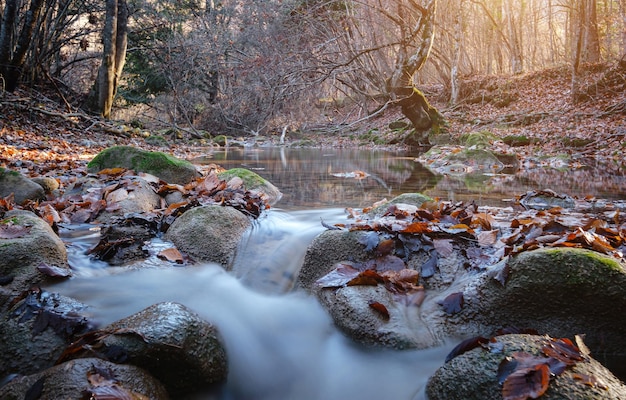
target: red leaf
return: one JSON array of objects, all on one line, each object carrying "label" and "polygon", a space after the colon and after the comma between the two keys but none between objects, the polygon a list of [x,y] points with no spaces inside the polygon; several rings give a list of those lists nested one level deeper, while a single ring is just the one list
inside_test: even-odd
[{"label": "red leaf", "polygon": [[369,307],[376,311],[382,316],[385,321],[389,320],[390,316],[389,312],[385,305],[381,303],[377,302],[369,302]]},{"label": "red leaf", "polygon": [[608,386],[604,383],[592,375],[583,374],[579,373],[575,373],[571,376],[576,380],[582,381],[585,385],[592,387],[597,387],[606,390],[608,390]]},{"label": "red leaf", "polygon": [[509,375],[504,382],[502,392],[504,400],[525,400],[529,398],[535,399],[538,398],[546,392],[549,384],[550,372],[547,365],[544,363],[525,368],[519,368]]},{"label": "red leaf", "polygon": [[413,234],[422,233],[428,233],[432,231],[429,227],[430,224],[426,222],[413,222],[405,227],[401,230],[398,232],[403,233],[409,233]]},{"label": "red leaf", "polygon": [[346,285],[348,286],[365,285],[369,285],[374,286],[378,284],[384,282],[384,278],[377,272],[373,270],[366,270],[359,273],[358,276],[350,280]]},{"label": "red leaf", "polygon": [[552,357],[568,365],[573,365],[583,360],[583,356],[577,346],[568,338],[563,338],[561,339],[551,339],[547,345],[542,347],[542,352],[547,356]]}]

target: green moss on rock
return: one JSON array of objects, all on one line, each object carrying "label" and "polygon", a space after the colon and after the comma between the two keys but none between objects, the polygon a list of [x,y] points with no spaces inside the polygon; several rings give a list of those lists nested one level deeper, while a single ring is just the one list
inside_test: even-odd
[{"label": "green moss on rock", "polygon": [[131,169],[137,172],[145,172],[156,176],[170,183],[184,184],[189,182],[199,175],[194,166],[189,162],[161,152],[152,152],[143,150],[129,146],[116,146],[107,149],[98,154],[93,160],[88,163],[88,171],[95,172],[108,168],[124,168]]}]

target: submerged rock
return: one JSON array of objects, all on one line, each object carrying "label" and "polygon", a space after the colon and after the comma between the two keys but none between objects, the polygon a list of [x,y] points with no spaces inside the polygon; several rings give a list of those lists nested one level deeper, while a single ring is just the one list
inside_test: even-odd
[{"label": "submerged rock", "polygon": [[240,212],[231,207],[225,207],[217,205],[210,205],[193,208],[187,211],[175,220],[166,233],[164,239],[173,242],[179,250],[187,254],[197,261],[212,262],[218,263],[227,269],[231,268],[237,248],[245,232],[251,225],[250,219]]},{"label": "submerged rock", "polygon": [[[586,354],[580,354],[580,360],[571,360],[570,366],[560,365],[560,369],[551,374],[548,366],[542,367],[549,362],[556,369],[555,363],[546,354],[545,347],[554,348],[555,340],[545,336],[525,335],[506,335],[494,337],[485,347],[480,346],[455,357],[437,370],[427,383],[426,392],[429,400],[478,400],[503,398],[503,385],[509,377],[513,383],[516,376],[511,373],[520,362],[510,360],[526,360],[533,366],[527,370],[519,369],[517,373],[520,377],[514,389],[520,393],[538,387],[540,383],[547,384],[547,390],[539,398],[548,400],[555,399],[583,399],[588,400],[613,399],[617,400],[626,398],[626,386],[601,364]],[[540,396],[519,395],[508,398],[536,398]],[[546,371],[547,375],[543,381],[538,378],[541,370]],[[578,359],[578,353],[567,347]],[[510,390],[507,381],[505,390]]]},{"label": "submerged rock", "polygon": [[185,184],[200,176],[194,165],[189,162],[161,152],[152,152],[129,146],[116,146],[104,150],[91,160],[88,165],[89,172],[97,172],[103,169],[110,168],[125,168],[154,175],[169,183],[180,184]]},{"label": "submerged rock", "polygon": [[0,388],[0,398],[7,400],[36,399],[85,399],[100,398],[135,399],[168,400],[169,396],[163,385],[141,368],[130,365],[121,365],[98,359],[87,358],[69,361],[33,375],[17,377],[4,386]]},{"label": "submerged rock", "polygon": [[12,194],[14,195],[14,200],[16,204],[21,204],[28,200],[41,200],[45,198],[44,188],[16,171],[11,171],[0,167],[0,198],[6,197]]},{"label": "submerged rock", "polygon": [[92,333],[81,348],[67,353],[70,357],[89,357],[96,356],[113,362],[136,365],[147,370],[164,384],[172,396],[179,396],[225,380],[228,372],[226,353],[216,328],[182,305],[175,303],[168,302],[156,304],[128,317],[113,323],[99,331]]}]

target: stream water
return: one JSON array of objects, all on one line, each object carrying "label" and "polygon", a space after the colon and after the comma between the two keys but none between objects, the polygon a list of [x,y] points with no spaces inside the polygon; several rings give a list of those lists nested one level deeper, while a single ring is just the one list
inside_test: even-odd
[{"label": "stream water", "polygon": [[[461,182],[435,176],[417,163],[408,154],[350,150],[317,150],[270,148],[260,148],[212,154],[195,162],[215,163],[227,168],[244,167],[253,170],[279,187],[285,195],[277,205],[255,222],[239,249],[233,270],[227,273],[217,265],[195,265],[187,267],[173,267],[153,256],[167,244],[157,239],[148,246],[152,257],[138,267],[111,267],[87,257],[84,252],[98,241],[98,230],[89,226],[66,226],[61,233],[68,246],[69,261],[75,272],[74,278],[48,289],[75,298],[93,306],[92,314],[104,325],[161,301],[175,301],[184,304],[218,327],[224,339],[229,361],[228,382],[214,392],[198,394],[197,399],[241,400],[246,399],[423,399],[426,380],[442,363],[447,353],[457,342],[431,350],[398,351],[364,348],[352,342],[335,329],[330,318],[313,297],[292,288],[308,245],[315,236],[324,230],[320,220],[330,224],[344,221],[346,207],[360,208],[404,192],[418,191],[442,198],[474,200],[480,204],[505,205],[503,200],[532,189],[544,189],[544,183],[514,174],[479,178],[480,184]],[[605,193],[573,185],[548,188],[573,195],[597,195],[606,198],[626,198],[626,182],[623,177],[605,177],[618,189]],[[550,178],[551,182],[560,183],[567,180]],[[360,172],[366,172],[367,177],[359,180]]]}]

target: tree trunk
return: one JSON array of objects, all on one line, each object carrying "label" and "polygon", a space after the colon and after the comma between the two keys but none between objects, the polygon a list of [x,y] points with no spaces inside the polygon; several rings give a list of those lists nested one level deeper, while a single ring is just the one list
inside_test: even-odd
[{"label": "tree trunk", "polygon": [[582,54],[584,62],[592,63],[596,63],[600,61],[600,47],[597,17],[597,9],[596,0],[582,0],[581,9],[583,21],[581,21],[583,25],[583,52]]},{"label": "tree trunk", "polygon": [[44,0],[32,0],[28,10],[24,17],[24,21],[16,43],[14,43],[14,33],[17,29],[17,19],[18,7],[17,0],[7,0],[0,29],[0,75],[2,78],[5,90],[12,92],[17,88],[22,72],[25,66],[26,54],[31,44],[33,33],[36,27],[39,16],[44,3]]},{"label": "tree trunk", "polygon": [[454,29],[454,53],[450,73],[451,92],[450,103],[454,105],[458,102],[460,92],[459,81],[459,68],[462,50],[463,28],[464,0],[459,0],[458,8],[455,14]]},{"label": "tree trunk", "polygon": [[103,54],[102,61],[90,100],[91,108],[105,118],[109,118],[111,113],[113,103],[119,81],[125,61],[127,42],[127,34],[128,10],[126,0],[106,0],[106,13],[105,24],[103,32]]}]

